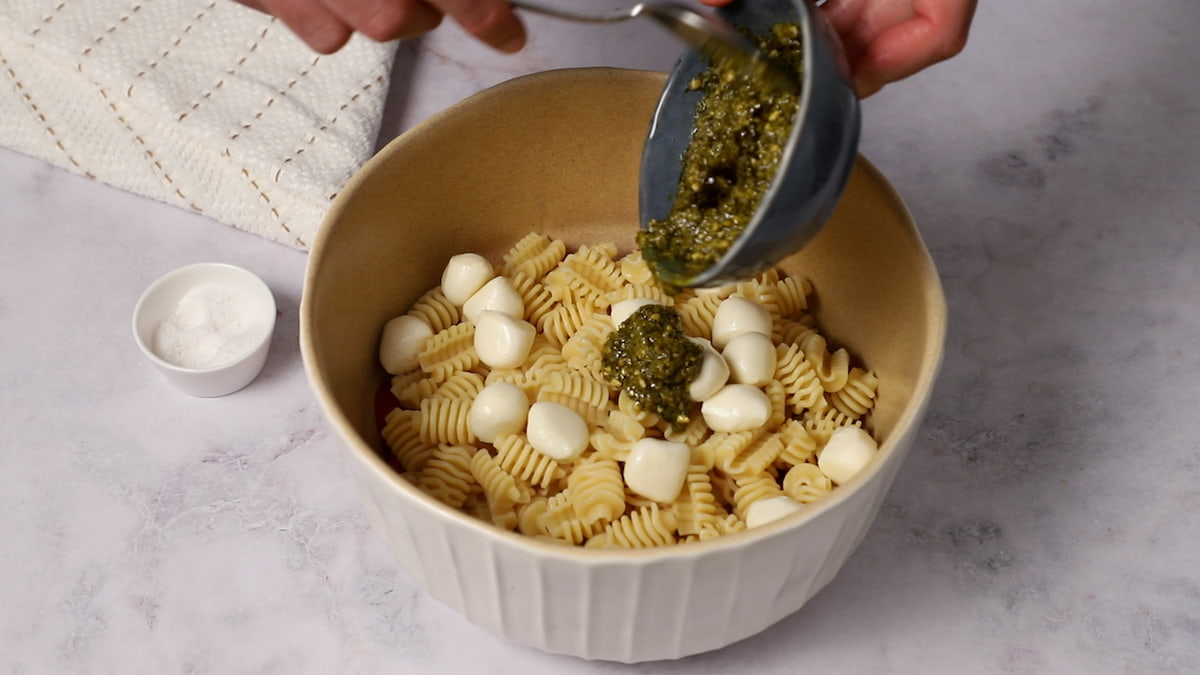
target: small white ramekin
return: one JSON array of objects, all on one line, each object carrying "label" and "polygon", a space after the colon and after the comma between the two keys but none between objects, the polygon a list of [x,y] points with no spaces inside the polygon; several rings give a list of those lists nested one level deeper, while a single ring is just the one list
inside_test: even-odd
[{"label": "small white ramekin", "polygon": [[[270,288],[261,278],[246,269],[225,263],[196,263],[176,269],[159,278],[146,289],[135,306],[132,324],[135,339],[140,350],[174,386],[185,393],[199,397],[219,397],[241,390],[256,378],[265,364],[276,320],[276,303]],[[259,338],[245,345],[233,359],[208,367],[190,367],[173,362],[155,350],[155,332],[172,314],[187,293],[207,284],[217,284],[237,297],[245,311],[253,314],[251,318],[266,328]]]}]

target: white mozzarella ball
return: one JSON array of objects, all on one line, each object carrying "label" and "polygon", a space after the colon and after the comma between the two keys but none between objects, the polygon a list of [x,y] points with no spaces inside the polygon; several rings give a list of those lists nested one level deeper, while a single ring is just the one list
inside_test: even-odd
[{"label": "white mozzarella ball", "polygon": [[525,427],[529,408],[528,398],[521,388],[509,382],[495,382],[484,387],[473,400],[468,415],[468,425],[470,430],[481,442],[492,443],[504,436],[519,432]]},{"label": "white mozzarella ball", "polygon": [[706,423],[712,430],[722,432],[735,432],[759,428],[765,424],[771,414],[771,404],[769,398],[761,389],[747,384],[728,384],[713,396],[702,403],[701,412]]},{"label": "white mozzarella ball", "polygon": [[642,307],[648,305],[655,305],[662,304],[655,300],[647,298],[633,298],[614,303],[610,309],[610,314],[614,327],[619,328],[624,321]]},{"label": "white mozzarella ball", "polygon": [[733,338],[744,333],[755,332],[772,335],[772,320],[769,310],[762,305],[740,296],[732,296],[722,301],[714,316],[712,328],[712,343],[720,350]]},{"label": "white mozzarella ball", "polygon": [[665,503],[672,503],[679,494],[685,480],[691,456],[691,450],[687,444],[653,438],[643,438],[634,444],[627,457],[623,473],[625,481],[630,490],[656,502]]},{"label": "white mozzarella ball", "polygon": [[432,329],[427,322],[417,316],[401,315],[390,320],[385,324],[379,344],[379,356],[381,364],[388,373],[394,375],[412,370],[418,366],[418,357],[425,345],[428,338],[433,335]]},{"label": "white mozzarella ball", "polygon": [[531,445],[538,451],[560,462],[569,462],[579,457],[589,445],[589,434],[587,424],[576,412],[565,406],[554,402],[543,401],[535,403],[529,408],[526,435]]},{"label": "white mozzarella ball", "polygon": [[471,295],[478,291],[481,287],[495,276],[495,272],[490,262],[478,254],[472,253],[463,253],[451,257],[443,271],[441,285],[443,294],[452,303],[457,306],[462,306]]},{"label": "white mozzarella ball", "polygon": [[486,310],[497,311],[519,319],[524,316],[524,301],[508,279],[501,276],[497,276],[486,283],[466,300],[463,306],[463,312],[467,319],[477,324],[479,314]]},{"label": "white mozzarella ball", "polygon": [[754,528],[795,513],[802,509],[805,505],[787,496],[776,496],[762,499],[752,502],[747,509],[745,521],[748,528]]},{"label": "white mozzarella ball", "polygon": [[733,382],[758,386],[764,385],[774,377],[776,366],[776,351],[772,338],[762,333],[751,332],[738,335],[730,340],[721,353],[728,365]]},{"label": "white mozzarella ball", "polygon": [[474,345],[481,362],[493,368],[514,368],[524,363],[530,352],[536,333],[535,327],[524,320],[493,310],[485,310],[480,313],[475,325]]},{"label": "white mozzarella ball", "polygon": [[842,484],[848,481],[862,469],[876,453],[879,445],[870,434],[858,426],[848,426],[836,429],[818,455],[818,468],[835,483]]},{"label": "white mozzarella ball", "polygon": [[696,337],[688,337],[692,342],[697,344],[703,349],[703,357],[698,375],[689,385],[689,395],[692,400],[701,402],[707,400],[717,393],[728,381],[730,374],[730,369],[725,359],[715,349],[708,340]]}]

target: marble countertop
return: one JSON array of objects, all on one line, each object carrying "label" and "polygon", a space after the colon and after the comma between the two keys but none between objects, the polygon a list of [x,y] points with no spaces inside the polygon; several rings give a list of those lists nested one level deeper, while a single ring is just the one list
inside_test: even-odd
[{"label": "marble countertop", "polygon": [[[548,655],[497,639],[421,593],[395,566],[367,521],[304,377],[297,342],[297,310],[306,256],[196,215],[121,192],[11,152],[0,150],[0,496],[0,671],[8,673],[501,673],[688,672],[1200,673],[1200,414],[1200,123],[1200,51],[1193,42],[1200,12],[1193,0],[982,2],[967,52],[865,102],[863,151],[889,176],[910,205],[943,276],[951,317],[944,368],[919,439],[865,541],[836,579],[799,612],[743,643],[682,661],[627,667]],[[222,399],[193,399],[174,391],[140,356],[130,336],[130,313],[144,286],[169,269],[205,259],[236,263],[262,274],[276,294],[282,316],[264,374],[246,390]],[[676,53],[652,26],[585,28],[533,19],[531,48],[517,57],[502,57],[472,44],[452,25],[400,48],[382,141],[472,92],[522,73],[581,64],[667,69]]]}]

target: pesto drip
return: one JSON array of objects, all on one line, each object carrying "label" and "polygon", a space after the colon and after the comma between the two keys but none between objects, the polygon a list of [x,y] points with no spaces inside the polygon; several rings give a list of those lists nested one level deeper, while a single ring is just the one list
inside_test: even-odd
[{"label": "pesto drip", "polygon": [[673,308],[651,303],[640,308],[625,320],[607,339],[602,352],[602,366],[605,377],[628,394],[643,410],[657,414],[678,429],[690,423],[693,405],[689,392],[689,385],[699,375],[703,354],[702,348],[690,340],[684,332],[681,317]]},{"label": "pesto drip", "polygon": [[[690,89],[704,92],[694,118],[692,139],[683,157],[679,190],[667,218],[650,221],[637,235],[637,241],[656,276],[662,281],[661,269],[670,269],[675,276],[694,277],[715,264],[745,230],[774,177],[788,141],[799,100],[799,91],[782,91],[763,86],[759,80],[732,63],[710,65],[690,85]],[[802,50],[799,25],[778,23],[767,37],[759,41],[763,55],[798,75],[802,73]]]}]

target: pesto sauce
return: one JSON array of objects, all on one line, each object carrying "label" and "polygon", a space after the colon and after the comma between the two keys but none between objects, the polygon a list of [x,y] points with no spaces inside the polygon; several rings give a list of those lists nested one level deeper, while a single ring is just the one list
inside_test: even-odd
[{"label": "pesto sauce", "polygon": [[[788,141],[799,100],[799,91],[782,91],[763,86],[759,80],[734,64],[715,63],[707,68],[689,86],[704,92],[694,118],[692,138],[683,158],[680,186],[667,218],[650,221],[637,235],[637,241],[656,276],[663,280],[659,270],[669,266],[675,276],[694,277],[717,262],[746,228],[771,184]],[[801,75],[802,54],[799,25],[778,23],[768,37],[759,41],[764,56]]]},{"label": "pesto sauce", "polygon": [[702,348],[688,339],[684,332],[680,316],[673,308],[651,303],[640,308],[629,317],[608,338],[601,353],[604,376],[628,394],[643,410],[656,413],[677,428],[685,427],[691,418],[693,404],[689,392],[689,385],[698,376],[703,358]]}]

